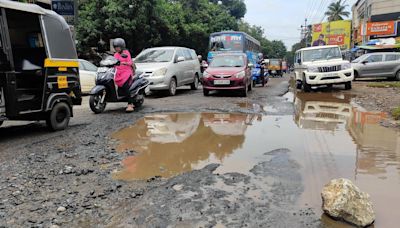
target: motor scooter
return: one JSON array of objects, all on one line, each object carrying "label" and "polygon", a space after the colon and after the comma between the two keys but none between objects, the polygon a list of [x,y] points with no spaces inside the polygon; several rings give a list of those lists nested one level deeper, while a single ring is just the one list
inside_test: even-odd
[{"label": "motor scooter", "polygon": [[116,66],[118,66],[121,62],[112,56],[109,56],[100,62],[100,66],[97,71],[96,78],[96,86],[91,90],[90,95],[89,104],[92,111],[96,114],[102,113],[105,109],[107,103],[128,102],[129,95],[133,97],[135,109],[142,106],[144,102],[144,97],[149,91],[149,87],[150,82],[143,77],[143,73],[138,71],[132,77],[132,82],[129,91],[130,94],[125,94],[127,93],[116,85],[114,79],[117,72]]},{"label": "motor scooter", "polygon": [[266,85],[269,79],[269,76],[267,71],[263,69],[264,67],[264,63],[260,64],[258,63],[256,64],[255,64],[253,69],[252,70],[252,74],[253,86],[254,88],[257,84],[261,84],[263,88]]}]

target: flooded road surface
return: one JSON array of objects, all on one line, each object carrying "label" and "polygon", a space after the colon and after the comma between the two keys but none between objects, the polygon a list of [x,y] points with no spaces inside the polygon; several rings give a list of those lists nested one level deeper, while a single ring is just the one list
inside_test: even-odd
[{"label": "flooded road surface", "polygon": [[[375,227],[397,227],[400,208],[400,133],[392,129],[383,127],[378,123],[387,117],[385,113],[368,112],[352,105],[350,96],[339,93],[314,93],[304,94],[287,94],[286,98],[294,102],[295,114],[283,116],[272,115],[200,113],[160,114],[147,116],[139,121],[133,126],[121,130],[111,135],[117,142],[117,152],[133,151],[138,153],[125,159],[120,170],[112,174],[115,179],[128,181],[132,180],[147,179],[154,176],[171,177],[215,163],[221,164],[213,173],[225,174],[234,172],[248,175],[255,172],[254,168],[266,152],[284,148],[290,151],[289,156],[299,164],[304,190],[298,204],[312,207],[321,214],[321,189],[330,179],[343,177],[351,180],[364,191],[371,195],[377,216]],[[337,223],[323,216],[321,222],[330,227],[334,227]],[[240,104],[245,108],[253,109],[253,104]],[[256,190],[252,196],[261,197]]]}]

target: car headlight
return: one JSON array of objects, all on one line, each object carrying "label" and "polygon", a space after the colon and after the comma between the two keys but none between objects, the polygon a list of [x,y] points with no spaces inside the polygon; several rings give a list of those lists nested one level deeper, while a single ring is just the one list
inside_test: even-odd
[{"label": "car headlight", "polygon": [[154,71],[153,76],[165,76],[167,72],[167,68],[161,68],[161,69]]},{"label": "car headlight", "polygon": [[235,74],[235,77],[241,79],[239,78],[244,78],[246,75],[245,71],[241,71],[241,72]]},{"label": "car headlight", "polygon": [[308,72],[315,72],[313,73],[318,72],[319,72],[318,67],[312,66],[308,66],[310,67],[307,67]]},{"label": "car headlight", "polygon": [[351,68],[352,67],[350,63],[346,63],[341,66],[342,68],[342,70],[346,70]]}]

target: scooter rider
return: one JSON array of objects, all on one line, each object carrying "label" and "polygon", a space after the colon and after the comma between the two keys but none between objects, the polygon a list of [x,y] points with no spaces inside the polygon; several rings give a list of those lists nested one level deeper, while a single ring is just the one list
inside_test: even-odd
[{"label": "scooter rider", "polygon": [[133,112],[134,110],[133,98],[130,94],[129,90],[132,83],[132,76],[134,75],[133,68],[133,63],[130,52],[126,49],[126,44],[123,38],[117,38],[113,40],[113,46],[116,52],[114,55],[115,58],[120,61],[120,65],[115,67],[118,69],[114,80],[117,86],[123,89],[126,94],[128,94],[128,104],[126,110],[126,112]]},{"label": "scooter rider", "polygon": [[258,57],[257,62],[260,66],[260,74],[262,78],[263,84],[265,83],[265,78],[264,76],[265,72],[264,74],[265,70],[264,72],[265,68],[264,70],[265,65],[264,62],[264,58],[263,53],[258,53]]}]

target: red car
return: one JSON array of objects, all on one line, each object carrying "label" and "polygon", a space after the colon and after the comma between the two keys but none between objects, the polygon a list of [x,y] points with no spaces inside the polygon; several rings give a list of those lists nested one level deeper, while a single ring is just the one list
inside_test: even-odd
[{"label": "red car", "polygon": [[208,96],[210,91],[215,90],[235,90],[240,91],[242,97],[246,97],[248,91],[252,90],[251,69],[251,64],[249,64],[248,60],[246,55],[241,53],[228,53],[215,56],[207,69],[203,74],[202,82],[203,84],[203,92],[205,96]]}]

